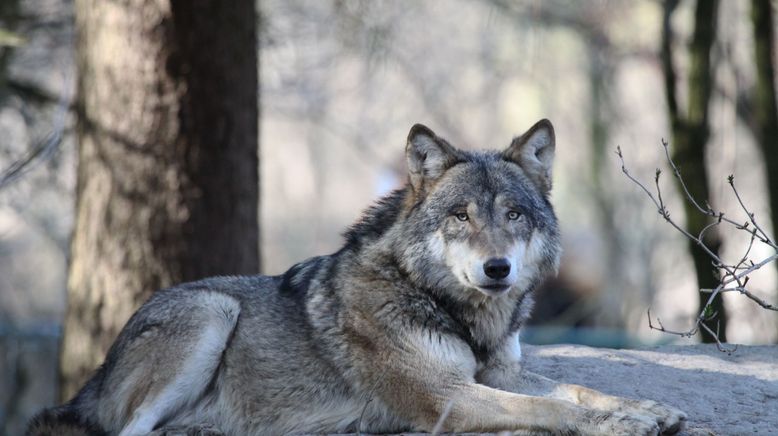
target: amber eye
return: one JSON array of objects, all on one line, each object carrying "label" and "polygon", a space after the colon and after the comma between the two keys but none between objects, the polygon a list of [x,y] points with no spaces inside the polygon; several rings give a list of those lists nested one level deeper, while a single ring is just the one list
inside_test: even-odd
[{"label": "amber eye", "polygon": [[456,213],[455,216],[459,221],[464,222],[469,220],[468,214],[463,212],[459,212],[461,213]]},{"label": "amber eye", "polygon": [[507,217],[508,219],[513,221],[518,220],[521,216],[522,215],[518,212],[514,211],[510,211],[507,213]]}]

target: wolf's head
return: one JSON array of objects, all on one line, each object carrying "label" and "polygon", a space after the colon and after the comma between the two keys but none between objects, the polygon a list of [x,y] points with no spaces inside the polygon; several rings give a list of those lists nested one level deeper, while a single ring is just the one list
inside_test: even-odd
[{"label": "wolf's head", "polygon": [[398,244],[402,262],[413,277],[432,289],[442,290],[459,299],[494,297],[531,290],[545,275],[556,270],[560,253],[557,220],[548,199],[552,183],[552,166],[555,149],[555,137],[552,123],[542,119],[524,134],[515,138],[503,152],[470,152],[457,149],[423,125],[414,125],[409,134],[406,149],[410,185],[406,194],[405,219],[400,221],[403,238]]}]

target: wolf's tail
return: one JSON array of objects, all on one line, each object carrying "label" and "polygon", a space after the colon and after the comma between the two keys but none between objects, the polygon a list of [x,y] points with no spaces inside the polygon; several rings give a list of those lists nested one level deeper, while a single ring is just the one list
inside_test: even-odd
[{"label": "wolf's tail", "polygon": [[94,423],[91,423],[78,413],[77,407],[69,403],[62,406],[46,409],[41,412],[31,420],[26,432],[26,436],[105,436],[108,434]]}]

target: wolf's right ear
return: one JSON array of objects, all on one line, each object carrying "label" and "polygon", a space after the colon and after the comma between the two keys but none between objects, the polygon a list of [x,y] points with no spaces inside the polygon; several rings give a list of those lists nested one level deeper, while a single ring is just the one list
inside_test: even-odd
[{"label": "wolf's right ear", "polygon": [[503,153],[503,158],[518,164],[544,195],[551,191],[552,184],[552,169],[555,152],[555,135],[553,126],[549,120],[543,118],[521,136],[514,139],[511,144]]},{"label": "wolf's right ear", "polygon": [[456,149],[443,139],[438,137],[432,130],[421,124],[415,124],[411,129],[408,136],[406,148],[406,154],[410,183],[415,193],[419,194],[423,192],[450,167],[460,160]]}]

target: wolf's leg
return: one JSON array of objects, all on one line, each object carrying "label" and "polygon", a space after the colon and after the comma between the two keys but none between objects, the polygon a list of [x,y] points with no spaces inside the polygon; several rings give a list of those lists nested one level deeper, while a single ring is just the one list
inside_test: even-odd
[{"label": "wolf's leg", "polygon": [[686,416],[682,411],[650,400],[634,400],[607,395],[595,390],[576,385],[559,383],[545,377],[522,370],[521,357],[518,332],[505,339],[503,346],[490,355],[489,361],[484,363],[476,376],[476,380],[491,387],[521,394],[534,395],[564,400],[586,408],[604,411],[643,415],[656,421],[663,433],[675,433],[683,427]]},{"label": "wolf's leg", "polygon": [[587,408],[604,411],[641,415],[654,420],[659,426],[662,433],[671,434],[678,432],[683,426],[686,419],[686,414],[679,410],[651,400],[635,400],[608,395],[579,385],[559,383],[543,376],[522,370],[518,362],[507,362],[503,361],[498,364],[494,362],[477,375],[478,380],[485,384],[496,388],[518,393],[562,400]]},{"label": "wolf's leg", "polygon": [[[370,326],[365,324],[349,332],[360,336],[352,343],[359,347],[369,343],[358,360],[370,363],[363,370],[367,385],[374,386],[376,396],[400,417],[414,424],[417,429],[432,430],[442,415],[446,415],[443,425],[444,430],[454,432],[493,432],[505,430],[561,434],[610,435],[656,435],[659,431],[658,423],[643,416],[617,412],[607,412],[584,408],[564,400],[517,394],[493,388],[474,382],[476,362],[468,346],[458,339],[445,336],[431,337],[429,332],[420,331],[415,334],[406,334],[391,341],[383,341],[370,331]],[[376,350],[380,350],[381,356],[376,356]]]},{"label": "wolf's leg", "polygon": [[556,434],[609,435],[659,435],[659,427],[654,421],[644,416],[618,412],[607,412],[584,408],[564,400],[517,394],[458,379],[447,378],[422,380],[394,379],[390,382],[395,395],[382,395],[383,399],[419,428],[430,431],[442,420],[442,430],[453,433],[466,432],[496,432],[505,430],[535,432],[548,432]]},{"label": "wolf's leg", "polygon": [[131,341],[119,358],[118,367],[129,369],[124,372],[118,370],[111,377],[117,385],[116,393],[110,400],[118,406],[113,410],[124,408],[125,423],[119,435],[126,436],[146,434],[152,431],[161,421],[198,400],[214,378],[217,369],[236,324],[240,310],[239,302],[230,296],[214,292],[194,291],[184,297],[159,304],[157,315],[165,318],[164,323],[156,326],[152,322],[150,327]]}]

